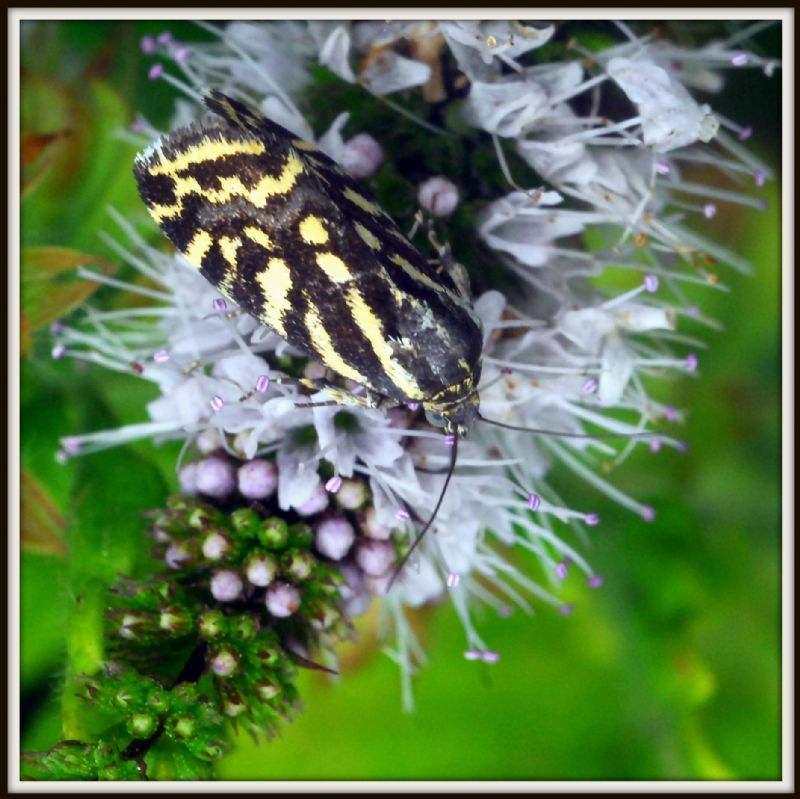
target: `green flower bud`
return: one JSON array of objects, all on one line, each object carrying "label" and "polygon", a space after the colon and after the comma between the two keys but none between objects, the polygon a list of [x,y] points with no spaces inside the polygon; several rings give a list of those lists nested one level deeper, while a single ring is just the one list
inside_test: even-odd
[{"label": "green flower bud", "polygon": [[231,513],[229,517],[231,525],[235,533],[239,536],[253,538],[257,536],[261,520],[257,513],[250,508],[239,508]]},{"label": "green flower bud", "polygon": [[158,717],[154,714],[144,712],[140,712],[134,714],[127,719],[126,726],[128,733],[133,737],[139,739],[144,739],[148,738],[154,733],[158,726]]},{"label": "green flower bud", "polygon": [[293,547],[303,549],[307,549],[312,545],[314,538],[313,530],[310,525],[303,523],[294,523],[289,529],[289,544]]},{"label": "green flower bud", "polygon": [[188,629],[191,623],[191,616],[180,608],[164,608],[159,615],[159,628],[165,632],[172,634],[181,633]]},{"label": "green flower bud", "polygon": [[269,701],[278,695],[281,690],[278,684],[269,678],[265,678],[255,683],[254,687],[259,698],[264,701]]},{"label": "green flower bud", "polygon": [[293,549],[286,552],[281,558],[281,573],[296,582],[300,582],[307,579],[311,574],[316,563],[316,560],[312,554],[306,550]]},{"label": "green flower bud", "polygon": [[259,541],[268,549],[282,549],[287,545],[288,539],[288,524],[284,519],[273,517],[263,521],[257,532]]},{"label": "green flower bud", "polygon": [[181,715],[171,720],[171,732],[174,737],[178,739],[188,739],[194,735],[196,727],[194,720],[188,715]]},{"label": "green flower bud", "polygon": [[224,678],[229,677],[237,671],[238,663],[238,658],[236,654],[229,649],[221,649],[211,654],[208,661],[210,671],[214,676]]},{"label": "green flower bud", "polygon": [[233,635],[240,640],[250,640],[256,637],[260,627],[258,617],[250,615],[241,615],[236,617],[233,626]]},{"label": "green flower bud", "polygon": [[211,610],[200,615],[197,620],[200,635],[207,640],[212,640],[219,637],[225,633],[227,629],[227,619],[221,611]]}]

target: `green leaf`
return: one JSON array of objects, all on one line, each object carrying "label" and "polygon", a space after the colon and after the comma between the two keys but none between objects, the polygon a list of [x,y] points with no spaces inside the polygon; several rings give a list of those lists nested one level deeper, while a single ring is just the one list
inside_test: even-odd
[{"label": "green leaf", "polygon": [[[158,469],[148,460],[123,447],[75,459],[70,465],[75,469],[78,488],[69,516],[68,540],[70,563],[70,585],[73,602],[70,608],[67,643],[68,655],[68,672],[63,697],[65,737],[84,739],[87,710],[84,703],[77,699],[75,681],[80,673],[94,674],[104,658],[103,619],[107,605],[106,594],[108,586],[120,575],[135,575],[138,568],[147,563],[150,542],[147,536],[144,512],[162,505],[168,491]],[[85,411],[93,429],[114,425],[104,406],[95,401],[86,405]]]},{"label": "green leaf", "polygon": [[63,517],[58,510],[46,489],[31,473],[23,469],[21,473],[21,545],[23,550],[61,556],[67,554],[63,536],[65,523]]},{"label": "green leaf", "polygon": [[[43,690],[46,681],[52,681],[53,675],[62,670],[65,644],[67,593],[67,565],[63,559],[31,552],[22,552],[20,559],[20,685],[23,697],[38,687]],[[23,718],[27,715],[23,705]]]},{"label": "green leaf", "polygon": [[101,258],[69,248],[53,246],[23,247],[21,254],[21,276],[22,316],[31,332],[35,331],[70,313],[96,291],[101,284],[95,281],[77,278],[69,273],[81,266],[99,265],[103,274],[109,274],[114,266]]},{"label": "green leaf", "polygon": [[129,125],[132,114],[121,98],[106,84],[92,81],[77,94],[68,93],[52,81],[28,78],[23,85],[23,127],[36,125],[33,131],[41,133],[69,129],[73,133],[64,143],[63,152],[33,190],[23,197],[21,206],[22,240],[24,245],[64,245],[80,251],[110,253],[97,233],[107,226],[107,207],[113,206],[124,211],[140,207],[131,170],[137,146],[122,141],[118,134]]}]

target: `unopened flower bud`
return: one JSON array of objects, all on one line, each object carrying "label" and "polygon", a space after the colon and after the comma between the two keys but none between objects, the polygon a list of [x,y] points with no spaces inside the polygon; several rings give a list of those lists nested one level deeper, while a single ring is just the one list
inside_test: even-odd
[{"label": "unopened flower bud", "polygon": [[280,686],[268,678],[264,678],[255,684],[255,690],[261,700],[266,701],[275,698],[280,692]]},{"label": "unopened flower bud", "polygon": [[332,560],[341,560],[347,554],[355,539],[355,532],[349,521],[343,517],[333,517],[335,518],[324,519],[315,526],[315,544],[318,551]]},{"label": "unopened flower bud", "polygon": [[210,427],[201,431],[198,435],[195,442],[198,449],[203,455],[208,455],[214,451],[222,447],[224,442],[221,433],[217,428]]},{"label": "unopened flower bud", "polygon": [[273,517],[268,519],[264,520],[257,532],[257,536],[260,542],[266,547],[270,549],[280,549],[286,546],[289,535],[288,525],[285,520],[277,517]]},{"label": "unopened flower bud", "polygon": [[298,590],[290,584],[282,582],[273,583],[267,590],[266,601],[266,606],[269,613],[278,618],[285,618],[290,616],[298,610],[300,606],[300,595]]},{"label": "unopened flower bud", "polygon": [[278,570],[278,565],[276,559],[265,553],[256,553],[245,563],[245,575],[248,581],[253,585],[259,587],[265,587],[272,583]]},{"label": "unopened flower bud", "polygon": [[310,576],[316,562],[314,557],[310,552],[296,549],[286,552],[281,559],[281,571],[288,577],[297,582],[305,580]]},{"label": "unopened flower bud", "polygon": [[194,721],[190,716],[185,715],[177,717],[172,720],[172,725],[171,729],[172,733],[176,738],[184,740],[188,739],[194,735],[196,729]]},{"label": "unopened flower bud", "polygon": [[197,462],[196,483],[196,491],[219,500],[229,496],[236,489],[236,475],[233,465],[223,458],[215,457],[209,457]]},{"label": "unopened flower bud", "polygon": [[418,188],[418,201],[421,207],[428,211],[434,216],[441,217],[450,215],[458,205],[459,197],[458,190],[454,183],[441,176],[434,176],[423,182]]},{"label": "unopened flower bud", "polygon": [[219,637],[226,630],[225,617],[221,611],[215,610],[211,610],[201,614],[198,620],[198,628],[201,636],[206,639],[209,640]]},{"label": "unopened flower bud", "polygon": [[379,540],[387,540],[391,538],[391,528],[385,524],[378,521],[377,514],[374,507],[370,506],[364,512],[361,527],[366,536]]},{"label": "unopened flower bud", "polygon": [[322,483],[319,483],[308,498],[296,508],[298,514],[305,517],[320,513],[328,507],[329,501],[329,495]]},{"label": "unopened flower bud", "polygon": [[202,551],[203,555],[207,560],[214,561],[218,561],[222,560],[230,553],[231,547],[231,543],[227,537],[218,532],[213,531],[204,538],[202,545]]},{"label": "unopened flower bud", "polygon": [[128,732],[133,738],[140,739],[145,739],[151,736],[155,731],[158,725],[158,718],[153,714],[140,712],[129,717],[126,722],[126,728]]},{"label": "unopened flower bud", "polygon": [[180,489],[182,493],[190,495],[197,493],[197,462],[192,462],[181,467],[178,474]]},{"label": "unopened flower bud", "polygon": [[386,574],[391,568],[395,560],[395,552],[394,547],[389,541],[366,540],[359,543],[356,552],[356,561],[366,574],[375,577]]},{"label": "unopened flower bud", "polygon": [[177,543],[171,543],[168,547],[164,557],[166,565],[171,569],[178,570],[186,566],[192,559],[192,553],[190,548],[186,542],[181,542]]},{"label": "unopened flower bud", "polygon": [[259,459],[254,459],[241,466],[237,472],[238,488],[240,493],[247,499],[264,499],[273,495],[277,489],[278,479],[277,466],[271,461]]},{"label": "unopened flower bud", "polygon": [[211,591],[212,595],[217,601],[224,602],[229,602],[238,599],[243,588],[243,583],[241,578],[237,572],[230,570],[220,570],[213,574],[211,581]]},{"label": "unopened flower bud", "polygon": [[356,510],[362,506],[368,499],[368,494],[366,485],[363,481],[347,479],[343,480],[335,498],[336,503],[343,509],[348,510]]},{"label": "unopened flower bud", "polygon": [[219,677],[227,677],[233,674],[236,670],[238,665],[238,661],[234,653],[227,649],[223,649],[213,654],[209,660],[209,666],[213,675]]},{"label": "unopened flower bud", "polygon": [[380,144],[371,136],[365,133],[360,133],[345,142],[341,158],[343,168],[352,176],[358,179],[368,177],[379,170],[384,160],[384,154]]}]

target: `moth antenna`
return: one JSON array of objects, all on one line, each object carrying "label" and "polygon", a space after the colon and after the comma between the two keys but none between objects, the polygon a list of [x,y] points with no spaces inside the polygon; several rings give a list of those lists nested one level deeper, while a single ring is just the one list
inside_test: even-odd
[{"label": "moth antenna", "polygon": [[632,433],[576,433],[564,431],[554,431],[545,429],[513,425],[486,418],[478,411],[477,417],[482,421],[488,424],[502,428],[512,430],[553,436],[558,437],[588,439],[611,439],[634,438],[644,438],[658,436],[662,435],[654,431],[644,431]]},{"label": "moth antenna", "polygon": [[399,563],[387,586],[387,593],[392,586],[403,569],[410,557],[419,545],[434,521],[437,515],[442,503],[455,468],[457,455],[458,441],[458,432],[454,433],[450,462],[445,480],[434,510],[427,522]]},{"label": "moth antenna", "polygon": [[220,314],[220,311],[213,311],[202,317],[203,321],[214,318],[223,318],[229,320],[245,315],[245,312],[240,308],[236,308],[234,309],[226,310]]},{"label": "moth antenna", "polygon": [[497,383],[507,376],[513,373],[513,370],[507,367],[503,367],[500,371],[499,374],[487,383],[481,386],[477,386],[469,393],[468,398],[479,394]]}]

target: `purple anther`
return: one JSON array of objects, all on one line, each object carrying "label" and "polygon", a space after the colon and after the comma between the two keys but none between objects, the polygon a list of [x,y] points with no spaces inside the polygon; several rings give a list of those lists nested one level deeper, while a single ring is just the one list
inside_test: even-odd
[{"label": "purple anther", "polygon": [[745,52],[741,52],[734,54],[731,58],[731,64],[735,66],[745,66],[748,62],[748,54]]},{"label": "purple anther", "polygon": [[171,355],[169,351],[165,349],[161,349],[163,350],[156,351],[153,356],[154,361],[159,364],[163,364],[167,362],[171,359]]},{"label": "purple anther", "polygon": [[225,405],[223,398],[218,395],[213,395],[210,400],[209,403],[213,411],[216,412],[220,411]]},{"label": "purple anther", "polygon": [[460,576],[456,573],[452,572],[447,575],[446,582],[447,587],[451,589],[455,588],[459,584],[460,580]]},{"label": "purple anther", "polygon": [[603,577],[600,575],[593,575],[587,580],[587,585],[591,588],[600,588],[603,584]]},{"label": "purple anther", "polygon": [[409,402],[411,403],[407,403],[406,407],[411,411],[417,411],[419,408],[419,403],[415,402]]},{"label": "purple anther", "polygon": [[738,137],[740,141],[745,141],[749,139],[753,134],[753,130],[752,126],[747,126],[742,128],[739,132]]},{"label": "purple anther", "polygon": [[481,659],[482,653],[478,650],[473,649],[469,649],[464,652],[464,656],[466,660],[475,661]]},{"label": "purple anther", "polygon": [[215,298],[212,302],[212,309],[216,312],[220,312],[225,310],[227,306],[226,300],[222,298]]},{"label": "purple anther", "polygon": [[400,507],[394,514],[396,519],[403,521],[410,519],[410,515],[408,511]]},{"label": "purple anther", "polygon": [[267,391],[270,385],[270,379],[268,375],[262,375],[257,378],[256,384],[256,392],[263,393]]},{"label": "purple anther", "polygon": [[148,128],[148,123],[141,115],[137,115],[137,116],[131,124],[130,127],[131,132],[136,133],[144,133]]},{"label": "purple anther", "polygon": [[662,444],[660,437],[653,437],[650,441],[649,445],[651,452],[656,453],[660,451]]},{"label": "purple anther", "polygon": [[711,219],[715,216],[717,212],[717,208],[716,204],[712,203],[708,203],[703,206],[703,214],[706,219]]},{"label": "purple anther", "polygon": [[698,364],[698,359],[696,353],[689,353],[686,358],[686,363],[688,371],[693,372],[697,370]]},{"label": "purple anther", "polygon": [[140,40],[140,48],[143,54],[150,55],[154,53],[156,49],[156,42],[154,38],[149,35],[144,35]]},{"label": "purple anther", "polygon": [[488,650],[481,653],[481,660],[486,663],[494,663],[498,662],[500,658],[500,654],[497,652],[492,650]]},{"label": "purple anther", "polygon": [[597,381],[593,378],[587,378],[583,383],[581,387],[581,392],[586,395],[594,394],[597,391],[598,385]]},{"label": "purple anther", "polygon": [[589,526],[597,526],[600,522],[600,516],[596,513],[592,512],[585,515],[584,522]]},{"label": "purple anther", "polygon": [[453,434],[446,434],[444,438],[446,446],[451,447],[455,446],[454,445],[457,437]]},{"label": "purple anther", "polygon": [[333,475],[325,484],[325,489],[330,493],[334,494],[338,492],[341,487],[343,482],[342,478],[338,475]]},{"label": "purple anther", "polygon": [[656,516],[656,512],[654,508],[650,506],[644,506],[641,511],[641,517],[647,522],[652,522]]},{"label": "purple anther", "polygon": [[650,273],[645,275],[643,282],[644,287],[647,292],[652,293],[656,292],[658,288],[659,284],[659,280],[657,275]]},{"label": "purple anther", "polygon": [[559,611],[560,615],[564,616],[568,616],[572,613],[574,609],[574,605],[570,603],[564,603],[559,607]]},{"label": "purple anther", "polygon": [[148,72],[148,78],[151,80],[155,80],[161,77],[163,73],[163,65],[160,63],[154,63]]},{"label": "purple anther", "polygon": [[558,580],[563,580],[567,577],[568,573],[568,567],[565,562],[561,562],[556,565],[555,570],[555,575]]},{"label": "purple anther", "polygon": [[532,511],[536,511],[540,507],[541,501],[539,496],[534,493],[528,494],[527,503],[528,508]]},{"label": "purple anther", "polygon": [[58,343],[52,348],[51,353],[51,357],[55,360],[61,359],[65,355],[66,351],[66,346],[62,343]]}]

